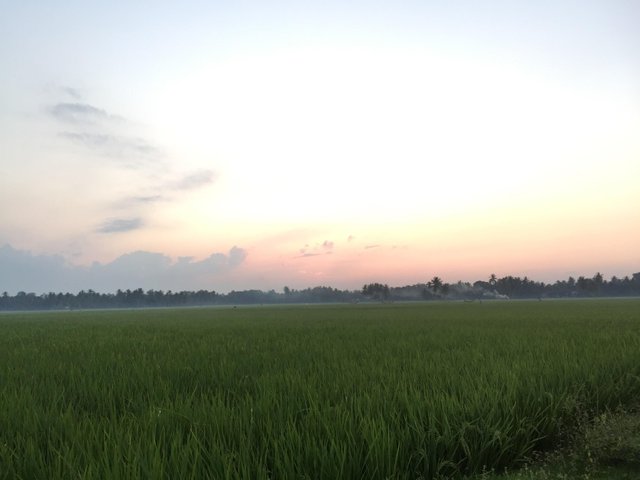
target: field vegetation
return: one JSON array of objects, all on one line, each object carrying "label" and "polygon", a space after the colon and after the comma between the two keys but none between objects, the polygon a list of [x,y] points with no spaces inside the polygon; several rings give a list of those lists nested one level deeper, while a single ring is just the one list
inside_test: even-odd
[{"label": "field vegetation", "polygon": [[[606,414],[633,404],[640,394],[640,300],[629,299],[400,304],[86,311],[0,314],[0,478],[51,479],[84,478],[204,478],[433,479],[498,472],[519,467],[535,452],[551,448],[575,435],[575,428],[593,420],[594,428],[606,428]],[[602,453],[618,447],[602,444]]]}]

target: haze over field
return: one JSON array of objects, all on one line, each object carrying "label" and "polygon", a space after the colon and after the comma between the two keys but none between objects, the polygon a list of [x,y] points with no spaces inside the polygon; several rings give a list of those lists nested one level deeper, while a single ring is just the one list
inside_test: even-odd
[{"label": "haze over field", "polygon": [[436,274],[448,281],[484,279],[489,273],[525,275],[545,281],[600,272],[607,276],[640,272],[640,5],[637,1],[343,2],[186,2],[12,2],[4,6],[0,24],[0,292],[130,288],[199,289],[298,288],[316,284],[355,289],[372,280],[404,285],[425,281]]}]

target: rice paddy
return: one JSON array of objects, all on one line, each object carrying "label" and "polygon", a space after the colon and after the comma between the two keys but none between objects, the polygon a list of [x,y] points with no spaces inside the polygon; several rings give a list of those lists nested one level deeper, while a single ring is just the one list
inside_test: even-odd
[{"label": "rice paddy", "polygon": [[516,467],[535,450],[549,448],[573,426],[576,416],[632,403],[640,394],[640,299],[460,303],[382,304],[92,311],[4,314],[0,316],[0,478],[50,479],[187,478],[429,479],[465,476]]}]

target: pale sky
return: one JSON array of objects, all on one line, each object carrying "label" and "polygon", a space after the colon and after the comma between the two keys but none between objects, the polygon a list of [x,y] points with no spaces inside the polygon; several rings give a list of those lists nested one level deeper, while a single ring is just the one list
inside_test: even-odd
[{"label": "pale sky", "polygon": [[640,271],[640,3],[634,0],[570,1],[372,1],[116,2],[0,0],[0,291],[113,291],[118,288],[207,289],[212,290],[301,288],[318,285],[353,289],[374,281],[398,285],[421,283],[438,274],[446,281],[486,279],[491,274],[524,276],[545,281],[601,272],[607,277]]}]

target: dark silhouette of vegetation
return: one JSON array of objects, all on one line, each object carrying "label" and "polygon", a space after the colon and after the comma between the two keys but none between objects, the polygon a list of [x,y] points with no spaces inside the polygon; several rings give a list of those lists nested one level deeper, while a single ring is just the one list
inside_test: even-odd
[{"label": "dark silhouette of vegetation", "polygon": [[387,284],[373,283],[364,285],[362,290],[341,290],[326,286],[318,286],[300,290],[284,287],[283,292],[255,290],[232,291],[225,294],[205,290],[176,292],[157,290],[118,290],[114,293],[100,293],[90,289],[81,291],[76,294],[51,292],[39,295],[22,291],[13,296],[4,291],[0,296],[0,310],[49,310],[103,308],[133,308],[263,304],[294,303],[350,303],[364,301],[413,301],[441,299],[470,301],[488,299],[613,297],[640,296],[640,272],[623,278],[613,277],[607,281],[599,271],[591,278],[582,276],[552,283],[537,282],[528,278],[509,276],[498,278],[495,274],[491,274],[488,281],[445,283],[437,275],[425,283],[391,288]]},{"label": "dark silhouette of vegetation", "polygon": [[432,289],[434,294],[436,294],[442,289],[443,285],[444,285],[442,281],[438,276],[434,276],[430,282],[428,282],[428,286]]},{"label": "dark silhouette of vegetation", "polygon": [[388,299],[390,295],[390,289],[387,284],[374,283],[365,285],[364,286],[361,293],[366,297],[371,298],[375,300],[380,300],[384,301]]}]

